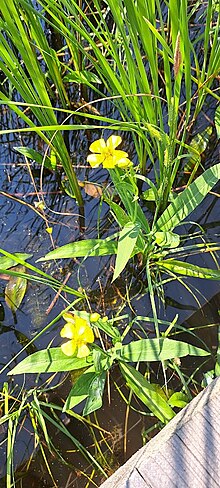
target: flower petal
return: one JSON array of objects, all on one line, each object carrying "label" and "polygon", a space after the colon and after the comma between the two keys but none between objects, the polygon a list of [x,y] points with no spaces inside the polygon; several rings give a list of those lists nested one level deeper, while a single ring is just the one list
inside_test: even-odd
[{"label": "flower petal", "polygon": [[120,150],[113,150],[113,157],[119,159],[128,157],[128,153],[124,151]]},{"label": "flower petal", "polygon": [[76,350],[76,344],[74,340],[70,340],[65,343],[61,345],[61,349],[64,354],[68,356],[71,356],[75,354]]},{"label": "flower petal", "polygon": [[111,156],[107,156],[109,157],[106,157],[103,163],[103,168],[114,168],[116,165],[117,164],[117,160],[116,160]]},{"label": "flower petal", "polygon": [[88,346],[84,344],[78,347],[77,356],[78,358],[82,358],[86,357],[90,354],[90,350]]},{"label": "flower petal", "polygon": [[106,146],[105,140],[101,138],[101,139],[95,141],[90,145],[89,150],[94,153],[102,153],[103,150]]},{"label": "flower petal", "polygon": [[122,137],[113,135],[109,137],[106,143],[107,147],[111,147],[109,148],[114,149],[122,142]]},{"label": "flower petal", "polygon": [[75,334],[75,326],[74,324],[69,322],[70,323],[66,323],[62,329],[61,328],[60,336],[64,338],[73,339]]},{"label": "flower petal", "polygon": [[92,167],[97,167],[104,161],[105,157],[105,155],[103,154],[90,154],[89,156],[88,154],[87,161]]},{"label": "flower petal", "polygon": [[117,161],[117,166],[123,168],[124,168],[128,167],[132,165],[132,162],[127,158],[121,158],[121,159]]},{"label": "flower petal", "polygon": [[63,315],[64,320],[67,322],[71,322],[71,323],[75,324],[75,318],[74,314],[69,312],[65,312]]},{"label": "flower petal", "polygon": [[86,322],[86,325],[80,324],[82,325],[78,324],[76,326],[76,330],[75,339],[79,346],[80,343],[85,343],[89,342],[90,343],[94,342],[94,334],[92,329]]}]

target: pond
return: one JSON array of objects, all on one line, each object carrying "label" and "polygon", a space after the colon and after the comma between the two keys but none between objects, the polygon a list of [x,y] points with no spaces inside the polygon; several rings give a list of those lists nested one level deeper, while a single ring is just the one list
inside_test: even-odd
[{"label": "pond", "polygon": [[[55,170],[47,168],[16,150],[22,147],[34,149],[44,155],[49,146],[36,134],[27,130],[19,133],[17,129],[25,127],[24,123],[6,104],[1,106],[1,130],[13,129],[14,133],[2,134],[0,160],[0,185],[1,247],[4,252],[29,254],[28,262],[60,282],[56,291],[43,282],[29,280],[24,297],[15,312],[7,305],[7,288],[10,276],[2,272],[0,276],[1,293],[0,310],[1,354],[1,416],[15,412],[10,421],[0,423],[0,487],[6,487],[8,469],[14,473],[13,486],[32,487],[96,487],[164,426],[163,424],[134,392],[127,387],[120,368],[116,363],[107,375],[102,407],[88,416],[82,417],[85,400],[75,406],[72,411],[61,412],[73,384],[78,380],[77,372],[7,375],[20,361],[34,353],[48,347],[58,347],[63,341],[59,335],[65,321],[55,319],[75,297],[68,294],[62,285],[67,285],[85,296],[75,306],[76,310],[99,313],[102,317],[107,316],[122,334],[127,330],[124,343],[128,344],[140,339],[155,337],[155,324],[148,282],[140,253],[129,260],[117,279],[112,282],[115,265],[115,256],[93,256],[86,259],[78,257],[36,262],[50,251],[66,244],[99,237],[108,242],[108,238],[118,231],[118,225],[113,215],[114,204],[120,204],[119,196],[115,195],[110,172],[102,168],[92,168],[87,161],[91,142],[99,138],[108,118],[121,119],[120,107],[114,108],[108,98],[109,92],[103,84],[102,89],[107,98],[96,103],[78,121],[76,113],[67,123],[81,125],[81,130],[65,131],[64,138],[81,190],[84,202],[84,211],[77,205],[59,160]],[[220,297],[218,281],[177,275],[171,279],[164,279],[164,269],[160,276],[155,271],[156,281],[165,280],[154,296],[161,338],[170,327],[170,337],[210,351],[211,355],[203,357],[189,356],[154,362],[141,363],[140,372],[162,391],[162,397],[180,391],[187,395],[188,401],[213,378],[218,344]],[[218,243],[220,227],[219,214],[219,186],[215,185],[200,204],[178,228],[177,234],[184,240],[184,261],[203,268],[218,269],[218,244],[208,253],[208,244]],[[202,151],[202,170],[207,170],[219,162],[218,138],[214,125],[217,101],[210,93],[205,99],[201,110],[188,134],[187,145],[198,134],[204,134],[207,127],[212,127],[211,134]],[[111,123],[105,133],[105,140],[113,133],[123,138],[123,148],[135,164],[139,163],[135,138],[129,130],[111,127]],[[138,202],[148,220],[152,222],[156,206],[154,200],[143,200],[141,195],[150,188],[145,178],[139,188]],[[202,6],[189,17],[193,23],[191,34],[192,39],[204,30],[204,14]],[[81,97],[82,83],[70,87],[73,111],[85,104]],[[178,194],[187,185],[188,171],[179,171],[175,189]],[[149,157],[147,161],[147,178],[155,182],[155,169]],[[96,343],[105,349],[111,346],[110,338],[98,335]],[[86,96],[88,101],[101,98],[92,88],[87,85]],[[194,244],[205,244],[200,253],[189,251],[192,240]],[[10,445],[14,438],[13,460],[9,459]],[[164,126],[169,130],[166,110],[164,110]],[[14,89],[14,100],[20,103],[21,97]],[[30,3],[36,10],[45,3]],[[104,118],[94,122],[91,115]],[[179,104],[183,103],[185,86]],[[154,165],[160,167],[159,157]],[[202,173],[199,168],[194,178]],[[109,17],[109,29],[113,19]],[[174,405],[175,412],[181,407]],[[51,327],[46,326],[54,320]]]}]

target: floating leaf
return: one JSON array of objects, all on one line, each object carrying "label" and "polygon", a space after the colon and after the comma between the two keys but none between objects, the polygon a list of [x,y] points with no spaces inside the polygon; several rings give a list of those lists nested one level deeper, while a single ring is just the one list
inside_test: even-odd
[{"label": "floating leaf", "polygon": [[27,357],[12,369],[8,374],[13,375],[27,373],[42,373],[46,372],[49,373],[54,372],[71,371],[76,369],[87,368],[91,365],[92,360],[92,356],[85,358],[69,357],[65,355],[62,351],[60,347],[56,348],[52,348],[43,350],[36,352],[31,355]]},{"label": "floating leaf", "polygon": [[[25,278],[17,276],[10,276],[9,280],[5,289],[5,299],[6,303],[13,313],[15,313],[17,309],[20,305],[24,297],[27,287],[27,281]],[[24,273],[26,272],[25,266],[19,265],[18,265],[13,268],[13,270],[17,272]]]}]

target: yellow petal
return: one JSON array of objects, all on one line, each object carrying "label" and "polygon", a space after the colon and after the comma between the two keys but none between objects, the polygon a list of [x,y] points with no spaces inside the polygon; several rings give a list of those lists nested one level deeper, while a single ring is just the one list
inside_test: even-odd
[{"label": "yellow petal", "polygon": [[75,334],[75,325],[71,323],[66,323],[62,329],[61,328],[60,336],[64,338],[73,339]]},{"label": "yellow petal", "polygon": [[109,157],[106,157],[103,163],[103,168],[114,168],[116,166],[117,162],[112,156],[107,156]]},{"label": "yellow petal", "polygon": [[86,325],[82,324],[78,324],[76,325],[75,334],[75,339],[78,344],[81,343],[85,343],[89,342],[90,343],[94,342],[94,336],[93,331],[90,326],[86,323]]},{"label": "yellow petal", "polygon": [[88,346],[84,344],[78,347],[77,356],[78,358],[82,358],[86,357],[90,354],[90,350]]},{"label": "yellow petal", "polygon": [[105,140],[101,138],[101,139],[95,141],[90,145],[89,150],[94,153],[102,153],[103,150],[106,146]]},{"label": "yellow petal", "polygon": [[123,168],[124,168],[128,167],[132,165],[132,162],[127,158],[123,158],[118,161],[117,162],[117,166]]},{"label": "yellow petal", "polygon": [[113,150],[113,157],[119,159],[128,157],[128,153],[124,151],[118,150]]},{"label": "yellow petal", "polygon": [[90,154],[89,156],[88,154],[87,161],[93,168],[97,167],[104,161],[105,157],[105,155],[103,154]]},{"label": "yellow petal", "polygon": [[63,315],[64,320],[67,322],[71,322],[71,323],[75,324],[75,318],[74,314],[73,314],[69,312],[65,312]]},{"label": "yellow petal", "polygon": [[113,135],[109,137],[107,141],[106,145],[112,149],[114,149],[122,142],[122,138],[119,136],[118,136]]},{"label": "yellow petal", "polygon": [[68,356],[71,356],[75,354],[76,350],[76,343],[72,340],[70,340],[65,343],[61,345],[61,349],[64,354]]}]

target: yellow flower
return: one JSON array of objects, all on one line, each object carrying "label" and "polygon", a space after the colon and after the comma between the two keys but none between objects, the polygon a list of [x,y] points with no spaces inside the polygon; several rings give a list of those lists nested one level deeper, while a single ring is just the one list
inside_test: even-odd
[{"label": "yellow flower", "polygon": [[113,168],[116,166],[123,168],[129,167],[132,163],[128,158],[128,154],[124,151],[114,149],[122,142],[122,138],[119,136],[111,135],[105,143],[105,139],[100,139],[92,143],[89,148],[93,154],[88,155],[87,160],[91,166],[95,168],[102,164],[104,168]]},{"label": "yellow flower", "polygon": [[62,329],[60,333],[61,337],[69,339],[68,341],[61,345],[61,349],[65,355],[70,356],[75,355],[79,358],[84,358],[90,354],[90,350],[86,343],[94,343],[94,334],[92,329],[86,320],[80,317],[74,315],[70,313],[64,313],[63,318],[67,322]]}]

